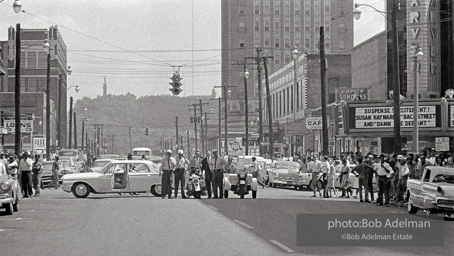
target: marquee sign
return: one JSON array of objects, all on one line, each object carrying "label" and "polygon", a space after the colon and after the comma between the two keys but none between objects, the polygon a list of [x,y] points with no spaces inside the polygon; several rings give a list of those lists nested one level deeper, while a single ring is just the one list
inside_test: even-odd
[{"label": "marquee sign", "polygon": [[[361,129],[390,128],[394,127],[393,112],[393,107],[367,107],[365,108],[355,108],[355,113],[354,128]],[[418,126],[428,128],[433,127],[437,127],[436,106],[420,106],[418,112]],[[413,127],[413,107],[401,107],[401,127],[408,128]]]},{"label": "marquee sign", "polygon": [[364,100],[368,100],[368,89],[366,88],[352,88],[340,87],[335,89],[336,91],[336,96],[337,102],[339,102],[343,100],[347,101]]}]

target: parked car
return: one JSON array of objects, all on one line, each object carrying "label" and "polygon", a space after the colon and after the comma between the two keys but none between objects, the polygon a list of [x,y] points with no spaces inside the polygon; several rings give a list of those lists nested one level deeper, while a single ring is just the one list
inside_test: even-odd
[{"label": "parked car", "polygon": [[98,159],[93,162],[90,170],[92,171],[90,172],[97,172],[101,171],[103,167],[104,167],[108,164],[114,160],[110,159]]},{"label": "parked car", "polygon": [[[44,188],[50,188],[53,186],[52,183],[52,175],[53,177],[52,166],[54,161],[45,161],[42,163],[41,182],[41,187]],[[59,159],[59,169],[57,173],[57,174],[59,178],[59,182],[61,183],[61,179],[64,175],[68,174],[72,174],[75,173],[75,169],[70,167],[69,162],[70,161],[64,160],[60,161]]]},{"label": "parked car", "polygon": [[269,177],[269,186],[273,187],[280,186],[292,186],[296,189],[304,184],[300,181],[299,164],[298,162],[288,161],[277,161],[268,173]]},{"label": "parked car", "polygon": [[159,170],[154,167],[152,162],[141,160],[114,160],[110,163],[109,163],[98,172],[79,173],[66,175],[62,178],[62,189],[66,192],[72,193],[77,198],[85,198],[91,193],[97,194],[118,193],[143,193],[150,192],[156,196],[161,196],[161,177],[159,177]]},{"label": "parked car", "polygon": [[6,163],[2,160],[0,160],[0,202],[1,206],[5,209],[7,215],[12,215],[13,213],[18,211],[18,204],[21,197],[21,190],[19,184],[17,180],[17,174],[10,175],[8,171]]},{"label": "parked car", "polygon": [[114,154],[102,154],[104,155],[99,155],[98,159],[109,159],[118,158],[121,156]]},{"label": "parked car", "polygon": [[408,212],[410,214],[416,214],[420,209],[425,210],[429,213],[442,213],[446,214],[448,219],[454,217],[454,168],[434,166],[427,166],[424,171],[421,179],[409,179],[407,182],[407,190],[405,194],[405,198],[407,202]]}]

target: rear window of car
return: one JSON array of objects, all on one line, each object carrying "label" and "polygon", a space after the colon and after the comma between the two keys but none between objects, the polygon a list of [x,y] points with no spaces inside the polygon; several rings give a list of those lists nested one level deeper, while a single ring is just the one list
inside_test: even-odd
[{"label": "rear window of car", "polygon": [[103,167],[107,165],[110,161],[95,161],[94,163],[93,161],[92,167]]}]

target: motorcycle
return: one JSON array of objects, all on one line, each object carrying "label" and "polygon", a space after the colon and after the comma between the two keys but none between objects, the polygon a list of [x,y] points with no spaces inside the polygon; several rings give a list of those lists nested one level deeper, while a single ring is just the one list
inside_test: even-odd
[{"label": "motorcycle", "polygon": [[246,171],[247,168],[242,168],[238,170],[237,174],[226,174],[224,181],[224,197],[228,199],[228,193],[230,189],[233,193],[239,195],[243,200],[245,195],[249,194],[249,191],[252,191],[252,197],[256,199],[257,193],[257,179],[252,177],[252,174],[248,174]]},{"label": "motorcycle", "polygon": [[206,195],[206,188],[205,181],[202,177],[202,174],[200,170],[191,168],[189,175],[189,178],[187,186],[187,194],[188,196],[192,196],[197,199],[200,199],[202,195]]}]

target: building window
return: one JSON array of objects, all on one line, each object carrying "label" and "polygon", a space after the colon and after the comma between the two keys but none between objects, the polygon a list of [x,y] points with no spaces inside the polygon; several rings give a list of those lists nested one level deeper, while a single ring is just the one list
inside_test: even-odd
[{"label": "building window", "polygon": [[279,49],[280,47],[280,43],[281,42],[277,41],[275,43],[275,48]]},{"label": "building window", "polygon": [[280,15],[280,10],[275,10],[275,15]]},{"label": "building window", "polygon": [[307,16],[311,15],[311,14],[310,10],[306,9],[305,11],[305,15],[307,15]]},{"label": "building window", "polygon": [[[280,64],[280,60],[281,59],[277,58],[275,60],[275,65],[279,65]],[[281,56],[277,56],[275,57],[279,57]]]},{"label": "building window", "polygon": [[341,17],[345,16],[345,7],[343,6],[339,6],[339,16],[343,16]]},{"label": "building window", "polygon": [[47,69],[47,53],[45,52],[38,52],[38,59],[37,68],[40,69]]},{"label": "building window", "polygon": [[280,22],[275,22],[275,30],[279,30],[280,28]]},{"label": "building window", "polygon": [[295,28],[295,32],[299,32],[300,30],[300,29],[299,25],[295,25],[294,30]]},{"label": "building window", "polygon": [[32,69],[36,69],[37,65],[37,52],[26,52],[27,59],[26,62],[27,63],[26,68]]},{"label": "building window", "polygon": [[325,13],[329,13],[330,11],[330,6],[325,6]]},{"label": "building window", "polygon": [[310,44],[310,39],[305,39],[305,48],[310,48],[311,47]]},{"label": "building window", "polygon": [[27,79],[28,85],[27,83],[28,87],[28,92],[37,92],[37,78],[29,78]]},{"label": "building window", "polygon": [[270,31],[270,22],[265,22],[265,31]]},{"label": "building window", "polygon": [[340,23],[339,26],[339,32],[342,33],[346,32],[345,24],[344,23]]},{"label": "building window", "polygon": [[290,24],[286,23],[285,26],[285,32],[290,32]]},{"label": "building window", "polygon": [[244,48],[245,47],[245,43],[244,39],[240,39],[239,42],[239,46],[240,48]]},{"label": "building window", "polygon": [[22,92],[26,92],[26,82],[25,78],[20,78],[20,88],[21,86],[20,91]]},{"label": "building window", "polygon": [[260,15],[259,7],[257,6],[256,5],[255,14],[256,15]]},{"label": "building window", "polygon": [[241,16],[245,15],[245,11],[244,7],[240,7],[239,11],[239,15]]},{"label": "building window", "polygon": [[239,25],[238,31],[241,32],[245,32],[246,31],[245,24],[246,23],[240,22]]},{"label": "building window", "polygon": [[295,10],[295,15],[300,15],[300,10]]},{"label": "building window", "polygon": [[290,45],[290,41],[291,40],[287,39],[285,41],[285,48],[287,48],[287,49],[291,47]]},{"label": "building window", "polygon": [[339,40],[339,49],[345,49],[345,41],[343,40]]},{"label": "building window", "polygon": [[255,31],[260,31],[260,26],[259,22],[255,22]]}]

